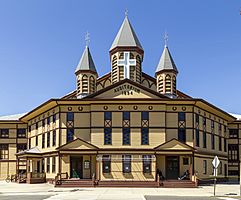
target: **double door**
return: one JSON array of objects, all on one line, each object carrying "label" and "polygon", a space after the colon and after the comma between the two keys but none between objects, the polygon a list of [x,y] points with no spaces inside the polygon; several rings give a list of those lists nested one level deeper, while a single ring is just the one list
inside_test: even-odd
[{"label": "double door", "polygon": [[73,156],[73,158],[71,155],[70,160],[70,177],[72,178],[76,178],[83,179],[83,157],[81,156],[77,157]]},{"label": "double door", "polygon": [[177,156],[167,156],[166,159],[166,179],[173,179],[177,180],[179,176],[179,157]]}]

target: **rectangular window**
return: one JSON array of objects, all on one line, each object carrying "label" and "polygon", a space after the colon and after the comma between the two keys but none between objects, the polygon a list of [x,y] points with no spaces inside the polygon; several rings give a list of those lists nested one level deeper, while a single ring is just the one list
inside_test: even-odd
[{"label": "rectangular window", "polygon": [[72,121],[74,121],[74,113],[72,112],[68,112],[67,115],[67,122]]},{"label": "rectangular window", "polygon": [[203,160],[203,174],[207,174],[207,160]]},{"label": "rectangular window", "polygon": [[56,146],[56,130],[53,130],[53,134],[52,143],[53,146]]},{"label": "rectangular window", "polygon": [[105,112],[104,113],[104,120],[112,120],[112,112],[107,111]]},{"label": "rectangular window", "polygon": [[183,128],[179,128],[178,131],[178,140],[181,142],[185,143],[186,141],[186,130]]},{"label": "rectangular window", "polygon": [[178,121],[180,122],[181,121],[185,121],[185,113],[183,112],[179,112],[178,115]]},{"label": "rectangular window", "polygon": [[7,144],[0,144],[0,160],[8,159],[9,157],[9,145]]},{"label": "rectangular window", "polygon": [[47,147],[50,147],[50,132],[47,132]]},{"label": "rectangular window", "polygon": [[3,138],[9,138],[9,129],[0,129],[0,137]]},{"label": "rectangular window", "polygon": [[38,121],[35,126],[37,127],[35,127],[37,131],[38,129]]},{"label": "rectangular window", "polygon": [[223,169],[221,168],[223,168],[222,165],[222,161],[220,161],[220,163],[218,167],[219,173],[220,174],[222,174]]},{"label": "rectangular window", "polygon": [[211,134],[211,149],[215,149],[215,135],[213,134]]},{"label": "rectangular window", "polygon": [[184,157],[183,160],[183,165],[189,165],[189,158]]},{"label": "rectangular window", "polygon": [[151,155],[143,155],[143,173],[151,173]]},{"label": "rectangular window", "polygon": [[67,131],[67,142],[69,142],[73,140],[74,138],[74,129],[72,128],[68,128]]},{"label": "rectangular window", "polygon": [[228,155],[229,161],[234,162],[238,162],[239,160],[239,148],[238,144],[229,144],[228,147]]},{"label": "rectangular window", "polygon": [[102,169],[103,173],[110,173],[111,171],[111,159],[110,155],[103,155],[102,158],[102,162],[103,166],[102,164]]},{"label": "rectangular window", "polygon": [[56,115],[55,113],[52,117],[54,118],[52,119],[54,124],[55,122],[56,124]]},{"label": "rectangular window", "polygon": [[229,138],[238,138],[238,129],[229,129]]},{"label": "rectangular window", "polygon": [[206,128],[206,119],[207,118],[203,117],[203,128]]},{"label": "rectangular window", "polygon": [[110,127],[105,127],[104,130],[104,144],[107,145],[111,145],[112,143],[112,128]]},{"label": "rectangular window", "polygon": [[123,145],[130,145],[130,128],[124,128],[122,129],[123,133]]},{"label": "rectangular window", "polygon": [[227,152],[227,140],[228,139],[224,138],[224,151]]},{"label": "rectangular window", "polygon": [[29,143],[28,141],[29,145],[29,150],[31,147],[31,138],[28,139]]},{"label": "rectangular window", "polygon": [[214,122],[215,121],[211,120],[211,129],[214,129]]},{"label": "rectangular window", "polygon": [[196,124],[199,124],[199,115],[197,114],[195,114]]},{"label": "rectangular window", "polygon": [[203,132],[203,148],[206,148],[207,146],[207,142],[206,137],[207,135],[205,129]]},{"label": "rectangular window", "polygon": [[44,129],[45,125],[45,119],[43,119],[42,122],[42,126]]},{"label": "rectangular window", "polygon": [[47,173],[51,172],[50,171],[50,157],[47,157]]},{"label": "rectangular window", "polygon": [[47,120],[47,125],[50,125],[50,117],[48,117]]},{"label": "rectangular window", "polygon": [[149,143],[149,128],[141,128],[141,145],[148,145]]},{"label": "rectangular window", "polygon": [[222,130],[222,124],[220,122],[218,125],[219,134],[221,134]]},{"label": "rectangular window", "polygon": [[17,144],[17,153],[20,152],[21,152],[27,149],[27,144]]},{"label": "rectangular window", "polygon": [[56,157],[52,157],[52,173],[55,173],[56,169]]},{"label": "rectangular window", "polygon": [[24,129],[20,128],[22,129],[17,129],[17,137],[20,138],[26,138],[26,129]]},{"label": "rectangular window", "polygon": [[123,120],[130,120],[130,112],[125,111],[124,113],[123,111]]},{"label": "rectangular window", "polygon": [[35,145],[38,146],[38,135],[36,135],[35,140]]},{"label": "rectangular window", "polygon": [[219,137],[219,151],[222,151],[222,137]]},{"label": "rectangular window", "polygon": [[32,125],[28,126],[28,132],[31,132],[31,126]]},{"label": "rectangular window", "polygon": [[131,155],[123,155],[122,158],[122,167],[123,173],[130,173],[131,171]]},{"label": "rectangular window", "polygon": [[42,159],[42,173],[46,172],[45,171],[45,159]]},{"label": "rectangular window", "polygon": [[42,134],[42,148],[45,148],[45,134]]},{"label": "rectangular window", "polygon": [[200,143],[199,138],[199,129],[196,129],[196,145],[198,148]]},{"label": "rectangular window", "polygon": [[145,111],[141,112],[141,120],[149,120],[149,112]]}]

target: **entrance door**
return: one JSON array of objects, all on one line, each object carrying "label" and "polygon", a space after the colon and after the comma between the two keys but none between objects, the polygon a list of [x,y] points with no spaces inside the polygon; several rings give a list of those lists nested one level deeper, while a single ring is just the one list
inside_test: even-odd
[{"label": "entrance door", "polygon": [[83,157],[70,157],[70,177],[73,178],[78,178],[82,179],[83,177]]},{"label": "entrance door", "polygon": [[37,173],[40,173],[40,161],[37,161]]},{"label": "entrance door", "polygon": [[166,159],[166,178],[169,179],[178,179],[179,175],[179,157],[177,156],[167,156]]}]

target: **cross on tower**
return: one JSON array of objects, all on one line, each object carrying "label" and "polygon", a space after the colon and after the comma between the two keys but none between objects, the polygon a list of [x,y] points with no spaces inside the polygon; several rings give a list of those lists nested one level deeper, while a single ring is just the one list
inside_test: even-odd
[{"label": "cross on tower", "polygon": [[168,33],[167,34],[166,30],[164,36],[165,46],[167,46],[168,40]]},{"label": "cross on tower", "polygon": [[136,59],[130,59],[130,52],[124,52],[124,58],[119,60],[118,61],[117,65],[120,66],[124,66],[124,79],[126,78],[130,79],[130,66],[135,66],[136,64]]},{"label": "cross on tower", "polygon": [[87,30],[85,37],[86,47],[88,47],[90,43],[90,35],[88,31]]}]

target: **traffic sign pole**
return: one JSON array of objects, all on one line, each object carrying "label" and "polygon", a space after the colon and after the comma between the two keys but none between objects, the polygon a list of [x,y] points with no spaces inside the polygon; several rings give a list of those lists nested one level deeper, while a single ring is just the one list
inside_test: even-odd
[{"label": "traffic sign pole", "polygon": [[215,156],[212,162],[214,169],[214,197],[216,194],[216,189],[217,175],[217,170],[220,163],[220,161],[217,156]]}]

